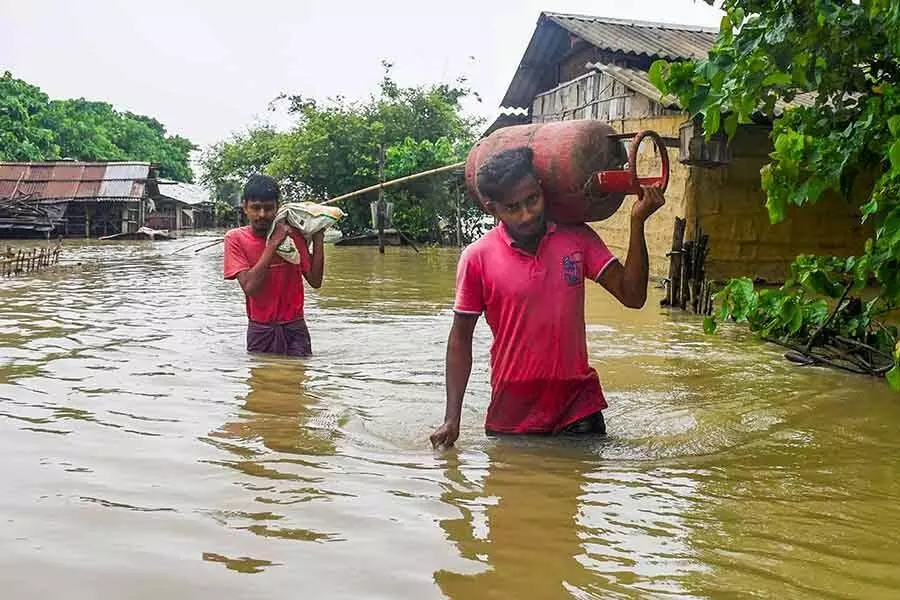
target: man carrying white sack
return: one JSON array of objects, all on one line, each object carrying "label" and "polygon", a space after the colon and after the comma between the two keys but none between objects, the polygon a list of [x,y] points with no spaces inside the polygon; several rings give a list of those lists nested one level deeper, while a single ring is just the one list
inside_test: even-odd
[{"label": "man carrying white sack", "polygon": [[[247,352],[304,357],[312,354],[311,340],[304,316],[304,292],[303,277],[314,288],[321,288],[324,271],[324,230],[343,215],[339,209],[301,203],[278,206],[280,192],[276,181],[269,176],[255,175],[249,178],[243,190],[242,200],[243,210],[249,221],[250,225],[230,230],[225,237],[224,278],[238,280],[245,294],[248,320],[247,339]],[[311,254],[303,231],[313,240]]]}]

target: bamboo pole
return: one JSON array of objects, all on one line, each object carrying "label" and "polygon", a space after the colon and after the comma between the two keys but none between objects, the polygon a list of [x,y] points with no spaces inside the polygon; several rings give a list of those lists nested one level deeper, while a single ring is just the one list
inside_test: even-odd
[{"label": "bamboo pole", "polygon": [[181,247],[173,251],[171,254],[176,254],[182,251],[202,245],[208,243],[208,240],[203,240],[198,242],[194,242]]},{"label": "bamboo pole", "polygon": [[[380,190],[395,185],[412,181],[427,176],[451,171],[465,166],[465,161],[417,173],[381,183],[340,195],[320,203],[320,205],[326,205],[335,203],[370,192]],[[194,250],[195,253],[208,249],[222,243],[224,238],[223,238]],[[192,246],[185,246],[182,250],[187,249]],[[180,250],[176,250],[173,254],[179,252]]]},{"label": "bamboo pole", "polygon": [[224,242],[224,237],[213,242],[194,250],[195,254],[200,252],[204,250],[218,245]]},{"label": "bamboo pole", "polygon": [[334,203],[370,192],[417,179],[425,176],[437,174],[450,171],[465,166],[465,161],[433,169],[391,180],[338,196],[321,203],[322,205],[326,205]]},{"label": "bamboo pole", "polygon": [[379,254],[385,254],[384,237],[385,211],[384,194],[384,180],[385,150],[383,142],[380,146],[379,157],[379,179],[380,185],[378,189],[378,197],[376,207],[376,223],[378,232]]}]

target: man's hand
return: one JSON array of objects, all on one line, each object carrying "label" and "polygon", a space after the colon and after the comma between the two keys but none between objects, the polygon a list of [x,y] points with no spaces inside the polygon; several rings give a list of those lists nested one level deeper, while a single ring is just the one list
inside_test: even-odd
[{"label": "man's hand", "polygon": [[314,244],[317,243],[322,244],[320,243],[324,242],[325,231],[324,229],[312,235],[311,239]]},{"label": "man's hand", "polygon": [[288,226],[283,223],[279,223],[275,228],[267,244],[269,247],[276,248],[288,237],[290,230]]},{"label": "man's hand", "polygon": [[452,447],[459,436],[459,427],[458,423],[448,421],[441,425],[430,437],[430,439],[434,449],[446,449]]},{"label": "man's hand", "polygon": [[632,219],[643,224],[648,218],[662,207],[665,203],[665,198],[661,189],[655,185],[651,187],[642,187],[643,193],[634,204],[632,210]]}]

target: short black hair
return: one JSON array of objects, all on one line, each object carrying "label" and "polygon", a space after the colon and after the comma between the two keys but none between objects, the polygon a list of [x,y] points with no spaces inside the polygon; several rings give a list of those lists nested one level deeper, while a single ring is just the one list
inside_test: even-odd
[{"label": "short black hair", "polygon": [[517,184],[528,176],[536,176],[533,163],[533,150],[529,147],[522,146],[509,149],[488,156],[479,168],[477,174],[477,185],[479,193],[490,201],[501,199],[507,193]]},{"label": "short black hair", "polygon": [[265,201],[272,201],[277,203],[280,197],[280,190],[278,184],[275,179],[269,176],[256,174],[249,177],[243,189],[242,196],[242,202],[246,203],[250,199]]}]

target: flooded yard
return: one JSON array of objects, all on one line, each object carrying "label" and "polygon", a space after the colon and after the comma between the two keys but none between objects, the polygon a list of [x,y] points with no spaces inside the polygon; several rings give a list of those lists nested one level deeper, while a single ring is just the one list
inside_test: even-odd
[{"label": "flooded yard", "polygon": [[377,598],[876,598],[900,598],[900,398],[878,381],[789,364],[778,348],[757,343],[737,328],[706,337],[699,320],[658,309],[659,289],[641,312],[623,309],[597,285],[589,288],[587,304],[589,352],[609,398],[608,438],[598,441],[492,439],[482,431],[489,394],[487,362],[490,334],[483,321],[476,332],[475,364],[456,451],[433,453],[427,437],[442,419],[444,354],[458,251],[355,248],[328,247],[324,287],[307,293],[307,315],[315,357],[302,361],[247,356],[243,296],[237,284],[221,280],[222,249],[172,254],[182,242],[68,244],[62,258],[73,266],[0,281],[0,578],[4,598]]}]

